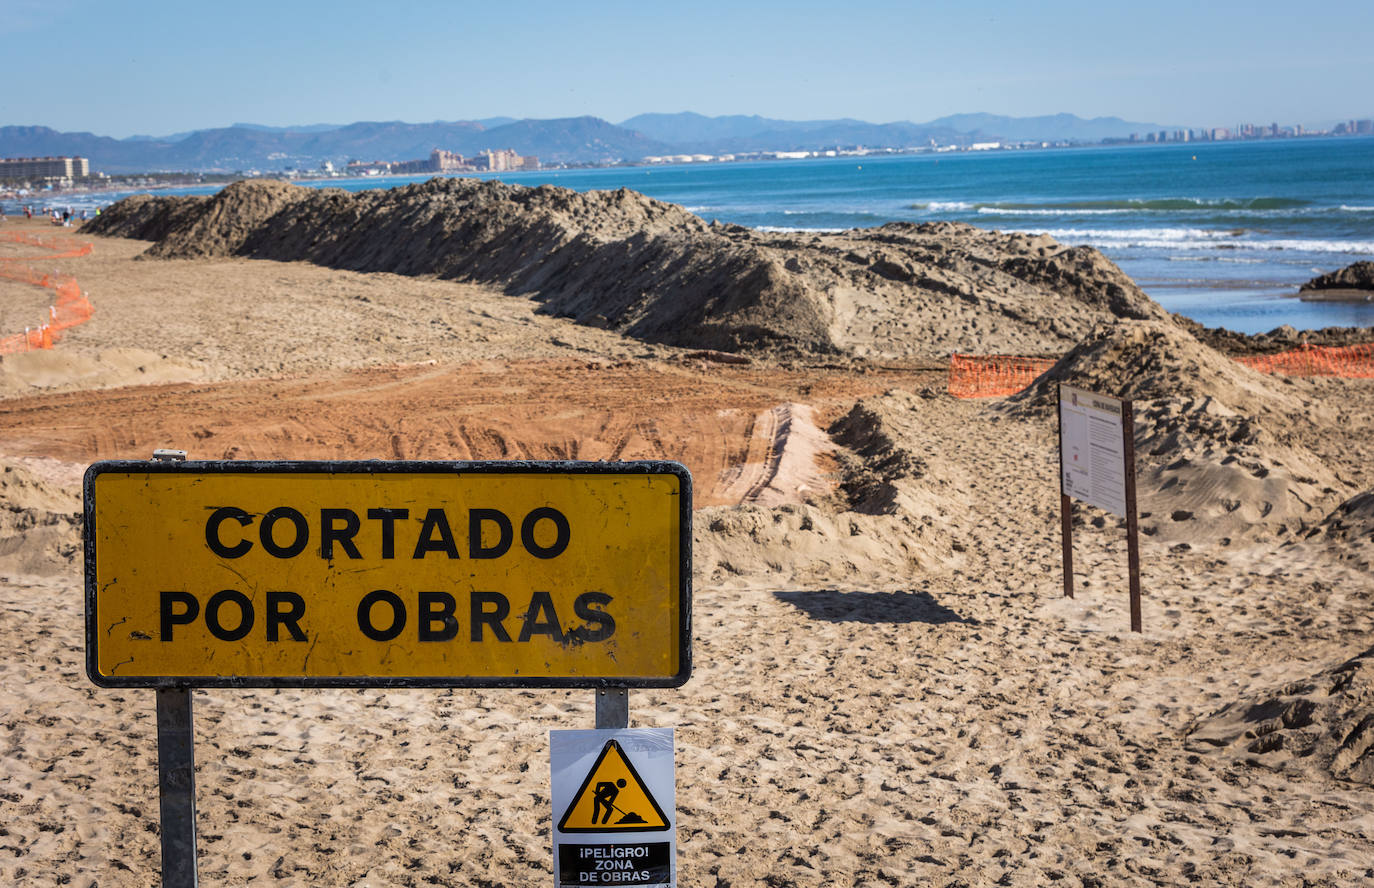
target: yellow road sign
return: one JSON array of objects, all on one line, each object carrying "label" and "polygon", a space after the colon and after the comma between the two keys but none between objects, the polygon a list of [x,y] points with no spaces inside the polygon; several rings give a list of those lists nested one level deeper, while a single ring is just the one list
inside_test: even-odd
[{"label": "yellow road sign", "polygon": [[85,476],[87,667],[91,680],[102,686],[413,686],[659,687],[680,685],[690,676],[690,474],[678,463],[162,462],[95,463]]},{"label": "yellow road sign", "polygon": [[616,740],[610,739],[605,745],[558,824],[558,830],[565,833],[592,832],[601,833],[663,831],[669,828],[669,820]]}]

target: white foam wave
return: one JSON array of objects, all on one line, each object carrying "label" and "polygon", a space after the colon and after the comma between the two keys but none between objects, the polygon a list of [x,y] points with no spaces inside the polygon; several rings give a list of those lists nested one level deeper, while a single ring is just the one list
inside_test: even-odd
[{"label": "white foam wave", "polygon": [[1284,251],[1336,254],[1374,254],[1374,241],[1346,241],[1299,238],[1255,238],[1244,233],[1199,229],[1161,228],[1108,230],[1096,229],[1050,229],[1042,232],[1024,231],[1020,233],[1047,233],[1061,242],[1084,244],[1105,249],[1149,249],[1169,251],[1185,250],[1233,250],[1243,252],[1261,252]]},{"label": "white foam wave", "polygon": [[844,228],[824,227],[797,227],[775,226],[757,226],[754,230],[767,233],[836,233],[848,230]]},{"label": "white foam wave", "polygon": [[964,201],[931,201],[929,202],[912,204],[917,208],[922,208],[932,212],[967,211],[975,208],[975,204]]},{"label": "white foam wave", "polygon": [[1175,262],[1214,262],[1236,264],[1265,264],[1267,260],[1258,258],[1247,258],[1220,256],[1169,256],[1166,261]]},{"label": "white foam wave", "polygon": [[1235,241],[1239,238],[1232,232],[1193,228],[1150,228],[1094,229],[1065,228],[1067,229],[1051,229],[1046,232],[1057,239],[1086,239],[1108,241],[1135,241],[1146,240],[1156,242],[1206,241],[1213,244],[1218,241]]},{"label": "white foam wave", "polygon": [[1081,216],[1104,215],[1139,214],[1140,210],[1119,208],[1105,209],[1080,209],[1058,208],[1023,209],[1001,208],[990,206],[982,206],[977,209],[979,215],[1013,216]]}]

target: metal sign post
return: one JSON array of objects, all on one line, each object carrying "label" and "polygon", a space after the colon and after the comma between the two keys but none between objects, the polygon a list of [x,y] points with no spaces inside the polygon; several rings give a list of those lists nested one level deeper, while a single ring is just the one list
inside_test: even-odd
[{"label": "metal sign post", "polygon": [[[158,688],[156,694],[162,870],[162,883],[165,888],[195,888],[198,883],[193,711],[191,688],[183,686]],[[153,455],[154,462],[185,462],[187,452],[178,450],[156,450]]]},{"label": "metal sign post", "polygon": [[1065,596],[1073,598],[1072,517],[1072,499],[1078,499],[1126,519],[1131,631],[1142,632],[1139,548],[1132,401],[1100,395],[1060,383],[1059,391],[1059,448],[1061,499],[1061,526]]},{"label": "metal sign post", "polygon": [[198,884],[193,712],[192,707],[192,692],[190,688],[161,688],[156,691],[162,868],[162,883],[165,888],[194,888]]},{"label": "metal sign post", "polygon": [[627,688],[605,688],[597,691],[595,701],[595,728],[600,729],[614,729],[627,728],[629,723],[628,704],[628,696],[629,692]]}]

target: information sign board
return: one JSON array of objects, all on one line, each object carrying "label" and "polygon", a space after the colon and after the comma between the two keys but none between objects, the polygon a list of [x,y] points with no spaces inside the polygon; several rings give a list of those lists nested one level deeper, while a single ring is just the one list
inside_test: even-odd
[{"label": "information sign board", "polygon": [[614,885],[673,886],[676,878],[675,789],[673,733],[671,728],[601,730],[559,730],[550,732],[555,884],[561,888]]},{"label": "information sign board", "polygon": [[1121,400],[1061,384],[1059,401],[1061,438],[1062,493],[1122,517],[1127,515],[1126,490],[1126,457],[1123,433],[1123,404]]},{"label": "information sign board", "polygon": [[92,465],[85,476],[87,667],[91,680],[101,686],[395,686],[676,687],[690,676],[691,475],[673,462],[117,462]]}]

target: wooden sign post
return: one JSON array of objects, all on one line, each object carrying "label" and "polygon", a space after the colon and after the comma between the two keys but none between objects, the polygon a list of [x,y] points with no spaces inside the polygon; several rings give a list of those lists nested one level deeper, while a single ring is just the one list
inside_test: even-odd
[{"label": "wooden sign post", "polygon": [[1133,416],[1132,401],[1100,395],[1060,383],[1059,391],[1059,424],[1062,546],[1065,596],[1073,598],[1072,517],[1072,500],[1076,499],[1126,518],[1131,626],[1132,631],[1142,632],[1142,623]]}]

